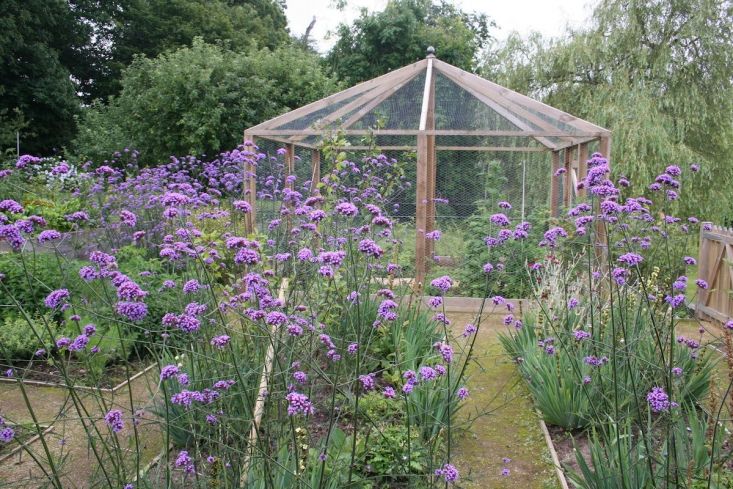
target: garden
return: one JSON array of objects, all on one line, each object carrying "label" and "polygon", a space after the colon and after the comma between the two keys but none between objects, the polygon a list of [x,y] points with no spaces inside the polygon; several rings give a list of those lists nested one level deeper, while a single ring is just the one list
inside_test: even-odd
[{"label": "garden", "polygon": [[[13,443],[33,461],[32,480],[62,488],[77,455],[56,451],[34,389],[56,384],[68,401],[60,416],[74,419],[91,461],[90,484],[112,487],[429,487],[468,483],[453,455],[476,419],[493,413],[465,417],[462,408],[471,396],[467,371],[485,351],[475,349],[482,327],[495,328],[507,359],[513,362],[562,456],[564,476],[577,487],[726,487],[731,482],[729,416],[731,383],[720,353],[731,343],[730,330],[708,324],[692,327],[687,305],[708,284],[689,275],[700,221],[667,213],[668,204],[681,197],[681,181],[696,178],[697,167],[667,166],[650,185],[650,198],[626,195],[627,180],[609,180],[609,163],[598,152],[591,157],[584,183],[590,197],[538,231],[513,217],[512,203],[500,200],[486,222],[487,261],[480,265],[482,296],[466,324],[452,323],[446,308],[457,290],[457,279],[443,274],[416,290],[398,259],[405,244],[392,231],[407,224],[388,215],[391,199],[400,189],[401,162],[378,154],[353,162],[345,152],[330,152],[317,188],[285,173],[285,149],[266,155],[249,142],[208,162],[186,156],[155,167],[140,168],[135,150],[124,150],[102,165],[23,156],[3,173],[2,278],[3,327],[1,331],[4,376],[33,422],[3,417],[3,444]],[[256,165],[267,158],[274,172],[263,179],[278,217],[254,233],[246,234],[243,223],[252,206],[242,199],[242,164]],[[519,303],[508,299],[501,268],[518,243],[540,234],[540,240],[527,248],[543,256],[523,265],[528,297]],[[501,473],[512,476],[509,453]]]},{"label": "garden", "polygon": [[[0,19],[0,129],[0,488],[479,489],[733,489],[733,216],[733,165],[733,37],[730,0],[597,1],[585,26],[568,26],[561,36],[498,34],[498,25],[482,10],[469,12],[447,0],[390,0],[382,10],[364,10],[337,26],[327,54],[317,38],[315,17],[302,36],[296,35],[282,0],[111,0],[107,2],[12,0]],[[348,1],[329,5],[347,20]]]}]

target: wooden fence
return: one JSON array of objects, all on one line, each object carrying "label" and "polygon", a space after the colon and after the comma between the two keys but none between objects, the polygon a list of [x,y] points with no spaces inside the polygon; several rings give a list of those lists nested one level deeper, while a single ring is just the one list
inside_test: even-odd
[{"label": "wooden fence", "polygon": [[712,225],[712,223],[702,223],[700,234],[700,243],[698,263],[698,277],[708,282],[708,289],[699,291],[697,302],[695,307],[697,316],[702,319],[713,319],[724,323],[733,317],[733,229]]}]

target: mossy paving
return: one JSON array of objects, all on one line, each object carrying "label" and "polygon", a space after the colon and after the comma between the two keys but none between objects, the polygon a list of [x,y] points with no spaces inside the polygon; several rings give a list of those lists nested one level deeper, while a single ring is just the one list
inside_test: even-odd
[{"label": "mossy paving", "polygon": [[[483,320],[474,347],[474,361],[469,365],[467,385],[471,395],[465,402],[458,416],[459,421],[473,420],[466,430],[455,436],[453,444],[453,462],[462,474],[458,486],[465,489],[486,488],[514,488],[519,487],[533,489],[558,488],[559,485],[539,423],[539,419],[533,408],[529,396],[515,367],[503,352],[497,334],[504,329],[500,316],[493,315]],[[453,328],[460,328],[476,319],[470,314],[452,314]],[[510,471],[510,476],[502,476],[502,470],[506,466]],[[512,460],[504,466],[502,461],[504,457]]]},{"label": "mossy paving", "polygon": [[[87,436],[66,390],[59,388],[26,385],[26,392],[39,422],[43,425],[53,424],[54,430],[45,436],[46,441],[61,475],[63,487],[74,488],[90,487],[92,480],[99,477],[95,468],[99,465],[89,449]],[[24,452],[20,458],[16,455],[0,463],[0,487],[26,488],[39,487],[44,477],[34,461]],[[30,422],[31,418],[17,384],[1,383],[0,388],[0,414],[18,422]],[[143,414],[139,432],[144,464],[160,453],[163,443],[157,425],[150,419],[151,415],[149,411]],[[117,435],[123,448],[134,443],[131,424],[131,413],[127,388],[123,388],[113,394],[105,394],[109,406],[122,410],[127,421],[125,429]],[[135,410],[149,408],[153,400],[151,389],[154,389],[155,376],[148,373],[132,382],[132,395],[135,400]],[[102,421],[103,414],[90,393],[82,393],[81,401],[104,433],[108,432]],[[32,446],[33,451],[42,461],[46,460],[41,444],[37,440]],[[59,464],[60,457],[64,457],[63,462]]]}]

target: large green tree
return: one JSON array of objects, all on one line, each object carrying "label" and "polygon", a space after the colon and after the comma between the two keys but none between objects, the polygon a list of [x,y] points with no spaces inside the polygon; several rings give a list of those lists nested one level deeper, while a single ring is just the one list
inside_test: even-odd
[{"label": "large green tree", "polygon": [[351,84],[376,77],[392,70],[424,58],[428,46],[434,46],[442,60],[468,70],[474,70],[480,51],[491,41],[490,28],[494,26],[484,14],[464,12],[447,1],[421,0],[391,0],[383,11],[371,13],[364,9],[352,25],[341,24],[336,33],[338,39],[326,59],[327,63],[340,78]]},{"label": "large green tree", "polygon": [[196,36],[209,43],[219,43],[236,51],[243,51],[264,47],[275,48],[288,42],[287,22],[281,2],[276,0],[113,0],[102,4],[96,12],[97,18],[96,24],[108,39],[108,57],[104,71],[93,87],[91,97],[104,97],[119,92],[121,71],[131,63],[137,54],[153,58],[167,51],[190,45]]},{"label": "large green tree", "polygon": [[733,216],[733,194],[728,190],[733,180],[733,3],[729,0],[603,0],[596,8],[589,24],[558,39],[546,40],[537,35],[523,40],[516,36],[510,37],[501,49],[491,53],[484,65],[484,75],[510,87],[543,99],[548,103],[613,130],[612,163],[616,173],[631,177],[637,192],[642,192],[655,175],[668,164],[702,163],[702,175],[685,183],[688,203],[683,211],[718,220],[730,220]]},{"label": "large green tree", "polygon": [[107,104],[98,104],[86,111],[81,121],[79,135],[75,142],[75,151],[85,157],[103,158],[123,147],[133,147],[141,151],[147,162],[164,161],[171,155],[196,154],[215,154],[241,143],[243,130],[262,121],[320,98],[338,89],[335,80],[324,73],[318,57],[294,46],[286,46],[275,50],[263,49],[244,54],[196,39],[191,47],[163,54],[153,59],[138,56],[124,73],[121,93]]},{"label": "large green tree", "polygon": [[63,0],[3,0],[0,15],[0,128],[0,143],[2,147],[14,146],[15,131],[20,131],[22,150],[47,153],[62,146],[74,132],[74,115],[78,112],[80,104],[75,92],[77,87],[72,79],[73,71],[87,55],[86,49],[89,32],[85,26],[79,24],[68,3]]}]

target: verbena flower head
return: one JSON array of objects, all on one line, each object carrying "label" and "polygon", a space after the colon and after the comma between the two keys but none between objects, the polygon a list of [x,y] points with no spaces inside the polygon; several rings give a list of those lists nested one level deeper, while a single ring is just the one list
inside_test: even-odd
[{"label": "verbena flower head", "polygon": [[665,412],[669,410],[672,404],[671,403],[668,395],[663,388],[656,386],[658,387],[653,387],[647,396],[647,401],[649,405],[652,412],[657,413]]},{"label": "verbena flower head", "polygon": [[107,425],[111,428],[113,432],[117,433],[123,430],[124,424],[121,411],[117,409],[112,409],[106,414],[104,418]]},{"label": "verbena flower head", "polygon": [[62,307],[66,302],[70,296],[68,289],[59,289],[50,293],[46,298],[44,302],[47,308],[56,309]]},{"label": "verbena flower head", "polygon": [[435,279],[431,281],[431,286],[439,290],[444,294],[453,286],[453,281],[450,277],[446,275]]}]

